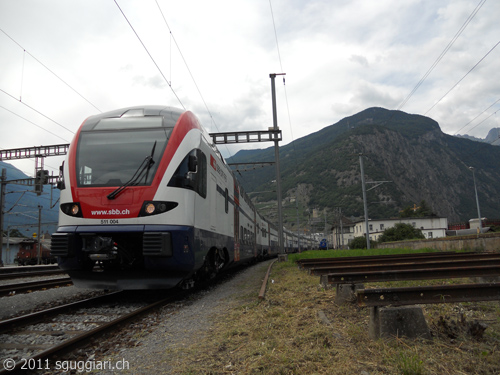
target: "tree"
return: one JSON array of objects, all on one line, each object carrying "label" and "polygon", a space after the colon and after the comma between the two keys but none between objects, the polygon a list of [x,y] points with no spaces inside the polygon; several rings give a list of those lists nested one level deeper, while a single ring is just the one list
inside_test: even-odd
[{"label": "tree", "polygon": [[[360,236],[354,238],[349,245],[351,249],[363,249],[367,248],[366,237],[364,236]],[[374,248],[374,242],[370,240],[370,248]]]},{"label": "tree", "polygon": [[26,237],[17,229],[11,229],[10,232],[10,237]]},{"label": "tree", "polygon": [[393,227],[387,228],[379,239],[380,243],[384,242],[399,241],[411,239],[423,239],[426,237],[422,233],[420,229],[414,228],[412,225],[404,223],[398,223]]},{"label": "tree", "polygon": [[400,211],[400,217],[404,218],[411,217],[422,217],[437,216],[428,205],[426,201],[422,200],[417,208],[416,204],[412,207],[413,206],[409,206]]}]

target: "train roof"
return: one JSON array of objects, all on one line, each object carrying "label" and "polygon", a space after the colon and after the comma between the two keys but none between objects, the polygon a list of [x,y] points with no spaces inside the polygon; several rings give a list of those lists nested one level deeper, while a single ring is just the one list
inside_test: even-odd
[{"label": "train roof", "polygon": [[144,106],[135,106],[122,108],[91,116],[86,119],[83,124],[82,131],[89,131],[94,129],[102,119],[114,118],[135,117],[158,116],[163,116],[163,126],[170,127],[174,126],[179,118],[185,112],[185,110],[167,106],[151,105],[146,105]]}]

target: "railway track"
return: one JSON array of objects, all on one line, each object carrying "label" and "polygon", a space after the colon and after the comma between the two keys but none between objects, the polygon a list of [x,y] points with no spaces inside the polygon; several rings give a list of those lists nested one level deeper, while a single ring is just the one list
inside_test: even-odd
[{"label": "railway track", "polygon": [[3,277],[3,275],[13,274],[17,273],[28,274],[33,272],[37,272],[54,271],[60,270],[58,266],[56,265],[43,265],[39,266],[23,266],[13,267],[9,266],[3,267],[0,268],[0,276]]},{"label": "railway track", "polygon": [[52,270],[53,269],[49,270],[42,270],[32,271],[22,272],[24,271],[18,272],[14,272],[0,273],[0,280],[8,280],[18,278],[34,277],[43,276],[62,274],[66,274],[66,271],[60,269],[56,269]]},{"label": "railway track", "polygon": [[97,297],[6,320],[0,322],[0,362],[4,365],[0,370],[0,374],[9,374],[31,370],[51,370],[54,364],[50,362],[51,357],[62,354],[81,346],[90,339],[119,326],[123,322],[133,319],[139,315],[180,298],[184,293],[171,293],[160,299],[153,294],[147,298],[143,295],[124,292],[117,292]]},{"label": "railway track", "polygon": [[69,286],[73,284],[70,277],[63,277],[54,279],[40,280],[31,282],[11,283],[13,284],[0,285],[0,297],[4,296],[11,295],[39,290],[44,290],[48,288],[60,287]]}]

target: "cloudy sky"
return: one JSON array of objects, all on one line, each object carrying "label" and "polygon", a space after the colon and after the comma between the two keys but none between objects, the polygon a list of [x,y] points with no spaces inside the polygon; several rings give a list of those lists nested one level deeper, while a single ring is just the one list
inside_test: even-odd
[{"label": "cloudy sky", "polygon": [[[0,0],[0,149],[69,143],[82,121],[90,115],[132,105],[163,104],[194,111],[209,132],[268,129],[272,124],[271,87],[270,73],[287,73],[285,86],[280,76],[276,78],[278,120],[286,144],[369,107],[376,106],[429,116],[437,121],[446,134],[471,134],[485,139],[489,129],[500,126],[500,75],[500,35],[500,3],[496,0],[224,0],[184,0]],[[11,163],[33,176],[34,161]],[[51,172],[61,163],[56,157],[44,161]],[[222,149],[225,155],[238,152],[235,145]]]}]

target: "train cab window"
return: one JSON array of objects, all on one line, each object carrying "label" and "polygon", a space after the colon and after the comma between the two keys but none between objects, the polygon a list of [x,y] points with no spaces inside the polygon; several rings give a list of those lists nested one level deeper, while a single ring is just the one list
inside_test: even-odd
[{"label": "train cab window", "polygon": [[190,189],[195,191],[204,198],[206,198],[207,192],[207,159],[205,154],[199,149],[194,149],[185,157],[176,170],[167,186]]},{"label": "train cab window", "polygon": [[197,180],[197,185],[196,190],[198,194],[204,198],[206,198],[207,192],[207,159],[205,154],[201,150],[197,150],[198,168],[197,175],[198,173]]},{"label": "train cab window", "polygon": [[[146,129],[122,129],[104,128],[107,130],[91,131],[82,131],[78,141],[76,157],[77,185],[83,187],[119,186],[128,182],[140,186],[146,186],[151,184],[169,139],[171,129],[157,127]],[[148,163],[149,159],[155,163]]]}]

